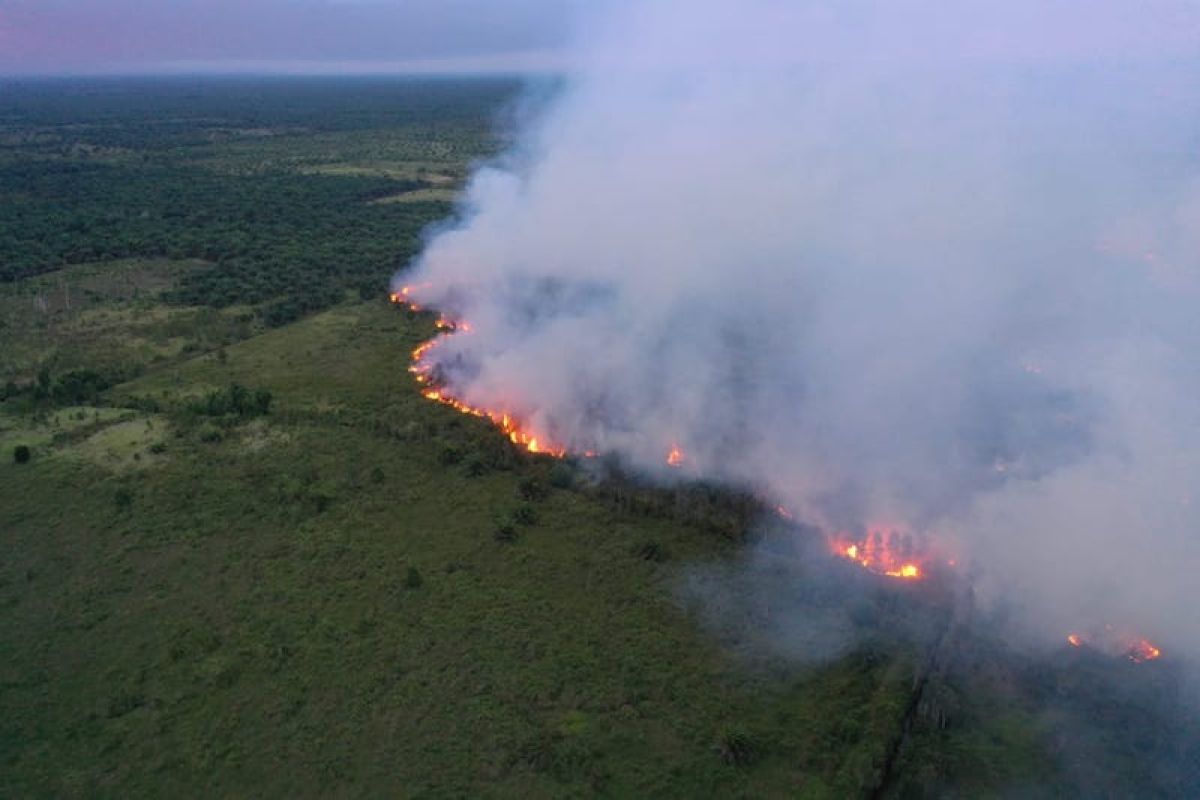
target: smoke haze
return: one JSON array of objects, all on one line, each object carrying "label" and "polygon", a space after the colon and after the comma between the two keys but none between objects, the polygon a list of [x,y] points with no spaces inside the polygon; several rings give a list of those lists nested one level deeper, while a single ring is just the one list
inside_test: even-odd
[{"label": "smoke haze", "polygon": [[[474,175],[457,223],[433,236],[414,270],[401,276],[418,300],[473,325],[430,353],[444,385],[473,406],[508,409],[569,450],[616,453],[654,478],[704,477],[759,491],[828,533],[884,526],[909,531],[976,572],[979,595],[1049,642],[1088,626],[1124,625],[1179,651],[1200,655],[1193,574],[1200,560],[1200,187],[1196,75],[1199,9],[1178,2],[928,3],[709,2],[612,5],[588,20],[566,88],[525,131],[518,149]],[[678,471],[664,464],[673,445],[685,453]]]}]

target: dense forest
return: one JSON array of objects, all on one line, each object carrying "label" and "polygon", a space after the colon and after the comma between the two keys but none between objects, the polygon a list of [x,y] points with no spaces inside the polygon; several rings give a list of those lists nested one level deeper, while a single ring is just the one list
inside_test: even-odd
[{"label": "dense forest", "polygon": [[[222,307],[237,303],[256,305],[267,324],[278,325],[342,300],[349,290],[366,297],[383,290],[389,277],[415,253],[424,227],[451,213],[449,198],[428,191],[461,180],[464,152],[489,153],[492,127],[515,87],[503,81],[362,81],[349,93],[339,81],[159,81],[83,83],[48,81],[9,85],[0,96],[0,281],[12,281],[70,265],[136,257],[205,260],[212,267],[188,275],[170,298],[181,304]],[[348,147],[358,159],[354,170],[327,169],[330,164],[344,163]],[[310,143],[310,149],[288,147],[297,140]]]}]

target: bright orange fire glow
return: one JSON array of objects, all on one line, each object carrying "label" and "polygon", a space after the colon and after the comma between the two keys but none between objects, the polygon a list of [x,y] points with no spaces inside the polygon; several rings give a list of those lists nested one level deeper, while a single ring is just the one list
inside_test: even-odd
[{"label": "bright orange fire glow", "polygon": [[398,291],[390,292],[389,297],[392,303],[406,305],[414,311],[420,311],[422,308],[411,299],[411,292],[417,289],[429,286],[431,284],[422,284],[415,286],[404,286]]},{"label": "bright orange fire glow", "polygon": [[1080,633],[1072,633],[1067,636],[1067,642],[1074,648],[1090,647],[1113,657],[1124,657],[1135,663],[1142,663],[1160,658],[1163,651],[1145,638],[1131,637],[1118,633],[1112,625],[1106,625],[1103,631],[1094,636]]},{"label": "bright orange fire glow", "polygon": [[895,532],[882,530],[872,530],[865,538],[854,540],[847,534],[836,534],[832,540],[832,547],[835,554],[857,563],[869,571],[890,577],[908,580],[918,580],[926,576],[918,559],[911,558],[911,554],[903,553]]},{"label": "bright orange fire glow", "polygon": [[[422,392],[423,397],[453,408],[462,413],[487,419],[502,431],[512,443],[521,447],[531,453],[549,455],[559,458],[566,456],[566,447],[550,442],[548,438],[531,430],[508,411],[488,409],[473,406],[449,394],[445,390],[434,385],[433,367],[426,359],[432,349],[441,343],[445,337],[462,332],[471,332],[471,327],[467,323],[440,317],[435,324],[440,333],[438,337],[422,343],[412,351],[409,371],[414,374],[416,381],[425,387]],[[406,286],[390,294],[390,301],[419,312],[420,308],[411,298],[411,292],[420,287]]]},{"label": "bright orange fire glow", "polygon": [[667,466],[676,467],[680,467],[682,464],[684,459],[684,455],[681,449],[676,445],[672,445],[666,459]]},{"label": "bright orange fire glow", "polygon": [[1135,663],[1140,663],[1160,658],[1162,653],[1160,649],[1152,644],[1147,639],[1140,639],[1129,648],[1126,655],[1129,659]]}]

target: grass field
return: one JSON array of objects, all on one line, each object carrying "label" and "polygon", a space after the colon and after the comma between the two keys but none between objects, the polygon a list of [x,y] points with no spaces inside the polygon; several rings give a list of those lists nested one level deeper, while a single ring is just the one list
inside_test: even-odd
[{"label": "grass field", "polygon": [[[583,490],[555,489],[536,501],[521,499],[523,480],[548,486],[552,462],[518,455],[474,475],[462,465],[505,445],[484,424],[419,398],[404,367],[407,353],[432,325],[380,302],[345,306],[228,347],[223,360],[209,354],[155,370],[110,391],[111,403],[156,396],[166,408],[204,389],[237,381],[274,392],[273,413],[255,422],[212,424],[135,411],[66,409],[43,427],[0,433],[6,446],[20,437],[34,445],[31,464],[0,464],[0,522],[7,555],[0,570],[0,645],[4,650],[0,793],[90,796],[179,792],[324,795],[339,790],[448,796],[534,794],[844,796],[867,784],[896,728],[912,673],[904,660],[851,656],[830,666],[750,668],[691,619],[672,589],[685,565],[732,557],[730,542],[671,520],[622,514]],[[496,541],[496,528],[523,504],[536,512],[514,542]],[[721,756],[723,737],[754,743],[741,767]],[[651,540],[673,557],[665,563],[643,557],[638,547]]]}]

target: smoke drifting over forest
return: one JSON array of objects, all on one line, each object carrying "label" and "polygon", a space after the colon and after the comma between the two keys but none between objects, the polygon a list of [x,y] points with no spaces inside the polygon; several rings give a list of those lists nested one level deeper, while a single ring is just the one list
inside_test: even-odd
[{"label": "smoke drifting over forest", "polygon": [[[415,269],[401,276],[417,300],[472,324],[432,353],[443,383],[471,405],[510,409],[572,450],[617,453],[652,477],[701,477],[752,488],[827,532],[886,527],[909,531],[975,574],[979,595],[1048,640],[1088,626],[1125,625],[1177,652],[1200,655],[1194,572],[1200,563],[1200,145],[1196,82],[1200,13],[1191,4],[1164,2],[779,3],[755,2],[651,2],[609,7],[589,20],[568,85],[525,129],[516,150],[474,175],[457,223],[433,236]],[[685,456],[676,470],[664,462],[676,445]]]}]

